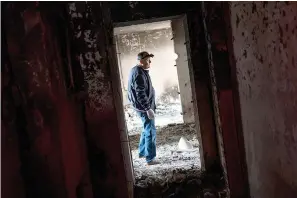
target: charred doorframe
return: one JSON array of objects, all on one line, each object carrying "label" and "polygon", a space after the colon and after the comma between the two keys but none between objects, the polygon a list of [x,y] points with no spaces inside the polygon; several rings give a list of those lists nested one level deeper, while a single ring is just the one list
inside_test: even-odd
[{"label": "charred doorframe", "polygon": [[235,64],[232,40],[232,33],[229,4],[218,2],[210,4],[202,2],[201,10],[205,33],[206,33],[205,38],[208,45],[208,55],[209,69],[211,76],[211,87],[213,94],[213,101],[217,130],[217,136],[221,158],[225,175],[226,182],[230,191],[230,196],[236,198],[238,197],[245,198],[249,197],[249,189],[246,164],[244,144],[242,128],[241,113],[239,99],[239,95]]},{"label": "charred doorframe", "polygon": [[241,110],[239,94],[238,81],[236,73],[236,61],[234,55],[234,50],[232,42],[232,38],[233,34],[232,35],[231,20],[230,14],[231,12],[230,7],[230,3],[224,3],[222,7],[224,16],[225,28],[225,29],[227,36],[226,40],[229,53],[228,54],[230,66],[231,76],[231,80],[233,95],[234,117],[236,127],[237,137],[237,145],[240,155],[240,163],[242,182],[240,183],[242,192],[245,194],[245,197],[250,197],[250,190],[249,185],[247,168],[246,155],[244,143],[244,138],[241,113]]},{"label": "charred doorframe", "polygon": [[[223,162],[221,162],[218,154],[220,149],[217,147],[222,147],[222,145],[218,145],[218,141],[216,135],[215,122],[214,105],[212,98],[210,78],[210,74],[207,57],[207,43],[205,43],[205,32],[202,21],[201,7],[198,5],[199,9],[194,9],[190,12],[187,12],[187,20],[189,27],[189,41],[191,50],[188,49],[190,54],[192,66],[188,68],[192,71],[192,73],[195,84],[194,88],[196,93],[192,97],[196,97],[197,103],[194,107],[198,109],[195,113],[199,114],[201,141],[201,153],[202,169],[213,172],[217,170],[221,172],[221,168],[217,169],[218,165],[220,166]],[[116,23],[115,27],[122,25],[129,25],[153,22],[161,20],[166,20],[173,19],[170,17],[149,19],[138,21]],[[119,73],[116,62],[113,61],[112,69],[115,71],[111,73]],[[123,112],[118,115],[122,122],[124,117],[123,108],[119,109]],[[119,81],[119,77],[120,75],[112,74],[115,81]],[[110,56],[114,56],[116,53],[114,45]],[[115,97],[120,98],[119,96],[121,90],[118,90]],[[109,27],[112,35],[113,27]],[[122,107],[121,100],[118,107]],[[118,89],[121,87],[117,87],[114,89]],[[121,126],[125,126],[124,122]],[[120,82],[117,83],[120,85]]]},{"label": "charred doorframe", "polygon": [[[186,42],[184,44],[186,45],[186,49],[188,60],[188,66],[190,78],[190,82],[192,89],[192,94],[194,106],[195,120],[197,130],[197,135],[199,142],[199,147],[201,161],[201,165],[203,170],[205,169],[203,156],[204,156],[202,145],[203,143],[201,139],[199,119],[196,99],[196,95],[195,82],[191,60],[190,44],[189,39],[187,23],[187,16],[185,15],[177,15],[179,16],[164,17],[135,21],[116,23],[114,24],[114,28],[117,27],[121,27],[141,24],[157,22],[170,20],[171,21],[175,21],[182,20],[183,22],[183,30],[185,33],[185,38]],[[124,119],[124,114],[121,113],[122,117],[123,118],[118,118],[125,122],[120,124],[121,132],[121,137],[123,137],[123,140],[128,141],[128,134],[127,131],[126,124]],[[125,150],[123,155],[126,155],[125,160],[128,160],[128,161],[125,161],[125,164],[131,164],[131,165],[126,166],[126,172],[133,172],[129,170],[127,170],[127,168],[131,167],[132,168],[132,163],[130,151]],[[117,74],[113,77],[118,79],[115,81],[120,81],[119,67],[117,62],[112,64],[116,64],[113,67],[113,72],[117,73]],[[113,53],[115,55],[117,55],[115,43],[112,45],[114,46]],[[123,108],[121,103],[117,108],[122,110]],[[117,88],[119,93],[121,89]],[[173,33],[174,35],[174,29],[172,29]],[[127,177],[130,179],[131,175]],[[129,160],[128,159],[128,154],[129,156]],[[122,100],[122,96],[121,94],[121,98]],[[128,142],[128,146],[129,146],[129,142]],[[127,143],[126,146],[124,147],[127,147]],[[121,83],[116,83],[119,84]],[[134,179],[133,175],[132,176]]]},{"label": "charred doorframe", "polygon": [[[168,16],[176,16],[186,14],[187,16],[187,25],[188,29],[190,50],[189,51],[191,59],[192,67],[189,67],[190,71],[194,76],[195,86],[191,87],[197,93],[192,96],[196,98],[197,104],[193,105],[198,109],[194,113],[198,115],[200,127],[201,143],[200,147],[201,147],[200,153],[204,153],[201,156],[201,161],[202,169],[212,172],[221,172],[221,164],[218,150],[214,118],[213,104],[211,98],[211,89],[209,77],[209,71],[207,59],[207,50],[204,35],[204,30],[202,22],[201,9],[201,2],[188,3],[182,2],[145,2],[147,3],[138,2],[136,7],[129,5],[129,3],[120,4],[114,3],[111,8],[113,14],[112,16],[114,21],[122,23],[114,24],[133,25],[133,21],[136,23],[143,22],[141,23],[154,22],[161,19],[168,20]],[[134,21],[136,20],[143,20],[141,21]],[[144,21],[143,18],[147,18]],[[136,15],[136,13],[141,15]]]},{"label": "charred doorframe", "polygon": [[211,89],[210,76],[207,57],[207,45],[205,41],[205,32],[203,27],[202,18],[200,7],[199,3],[199,9],[192,12],[187,13],[187,20],[189,31],[189,39],[191,63],[190,71],[191,75],[194,75],[193,79],[195,86],[194,85],[195,92],[194,97],[197,99],[193,102],[196,102],[195,107],[197,109],[196,113],[199,120],[200,127],[201,143],[201,152],[203,155],[201,156],[202,168],[208,172],[217,172],[221,173],[221,164],[219,156],[216,133],[215,122],[213,107],[213,103],[211,93]]}]

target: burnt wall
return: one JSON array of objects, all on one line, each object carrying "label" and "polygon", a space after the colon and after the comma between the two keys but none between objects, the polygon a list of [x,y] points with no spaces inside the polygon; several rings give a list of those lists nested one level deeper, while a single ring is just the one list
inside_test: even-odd
[{"label": "burnt wall", "polygon": [[213,108],[215,116],[216,126],[216,135],[218,142],[221,160],[223,167],[225,178],[231,192],[230,197],[249,197],[249,192],[246,168],[245,154],[243,140],[241,122],[240,109],[238,101],[238,93],[236,89],[236,84],[234,76],[232,76],[231,67],[233,63],[230,59],[233,55],[230,32],[230,24],[229,19],[228,4],[223,2],[205,2],[202,9],[204,25],[204,27],[206,34],[205,39],[208,44],[208,60],[213,103]]},{"label": "burnt wall", "polygon": [[117,23],[120,22],[125,22],[138,20],[149,19],[164,17],[174,16],[184,14],[187,12],[193,11],[197,9],[199,5],[199,2],[138,2],[108,2],[111,10],[111,15],[113,22]]},{"label": "burnt wall", "polygon": [[16,90],[16,85],[13,81],[12,76],[7,49],[6,41],[5,32],[2,32],[1,36],[1,41],[2,45],[1,50],[1,95],[2,95],[1,102],[1,164],[1,178],[2,182],[1,191],[1,196],[5,197],[20,198],[25,197],[23,178],[21,172],[21,163],[18,139],[17,130],[18,132],[17,122],[17,118],[19,102],[16,99],[15,101],[13,96]]},{"label": "burnt wall", "polygon": [[[6,186],[5,195],[17,197],[68,197],[124,197],[128,195],[120,138],[120,134],[112,89],[109,58],[107,54],[112,45],[112,31],[109,27],[110,22],[106,22],[109,18],[108,7],[102,8],[103,4],[81,3],[35,3],[4,3],[2,8],[4,18],[9,19],[3,22],[6,35],[3,40],[7,43],[7,53],[5,72],[14,77],[7,76],[9,84],[4,84],[5,102],[1,104],[5,108],[2,127],[3,133],[4,156],[11,156],[6,159],[3,167],[7,174],[5,174]],[[12,185],[18,187],[18,191],[12,191]],[[17,105],[11,102],[17,100]],[[12,144],[8,147],[9,140]]]},{"label": "burnt wall", "polygon": [[[92,197],[91,185],[87,175],[89,170],[87,161],[82,112],[75,96],[71,91],[71,83],[67,59],[67,48],[65,27],[64,12],[60,4],[33,3],[2,3],[3,18],[7,19],[2,22],[6,36],[5,40],[7,45],[8,59],[6,66],[10,72],[7,77],[11,84],[6,87],[5,98],[5,109],[11,106],[12,122],[10,122],[4,117],[5,136],[12,138],[15,148],[11,150],[5,149],[4,157],[12,153],[11,158],[5,159],[4,165],[14,158],[14,162],[9,167],[5,166],[7,173],[14,172],[13,178],[5,178],[9,181],[16,179],[15,192],[23,193],[19,183],[18,174],[20,172],[23,182],[25,197],[58,197]],[[4,186],[8,184],[7,189],[11,189],[11,183],[3,181]],[[7,197],[23,197],[11,194]],[[18,146],[14,143],[17,134]],[[9,98],[8,92],[14,93]],[[19,154],[19,160],[15,159]],[[20,148],[18,152],[14,149]]]},{"label": "burnt wall", "polygon": [[113,36],[109,13],[105,3],[93,2],[77,2],[68,4],[68,17],[69,15],[72,48],[71,57],[72,57],[74,70],[81,70],[83,75],[77,79],[83,81],[77,89],[85,91],[87,96],[85,102],[84,118],[86,123],[86,135],[88,146],[88,154],[89,158],[92,184],[93,184],[94,197],[127,197],[128,193],[121,144],[121,137],[115,104],[115,94],[113,94],[113,84],[116,80],[112,80],[111,69],[112,62],[110,62],[113,55],[108,49],[112,48]]},{"label": "burnt wall", "polygon": [[230,10],[236,71],[241,108],[241,112],[248,170],[249,180],[251,191],[251,197],[262,198],[286,197],[291,198],[296,197],[297,193],[297,154],[297,128],[296,124],[297,114],[297,105],[296,101],[297,91],[297,52],[296,48],[297,38],[297,4],[294,2],[261,2],[237,3],[230,3]]},{"label": "burnt wall", "polygon": [[193,67],[189,67],[190,75],[190,79],[194,86],[192,96],[193,94],[194,112],[196,118],[200,118],[195,122],[199,122],[199,126],[200,134],[198,134],[199,140],[202,144],[200,150],[203,157],[201,160],[203,165],[206,169],[211,170],[218,171],[217,167],[220,166],[220,162],[216,138],[216,132],[212,100],[211,89],[210,76],[208,64],[207,44],[205,38],[205,31],[203,25],[201,10],[201,6],[199,5],[196,11],[194,11],[187,13],[187,18],[188,30],[189,34],[186,38],[189,42],[190,55],[189,64]]}]

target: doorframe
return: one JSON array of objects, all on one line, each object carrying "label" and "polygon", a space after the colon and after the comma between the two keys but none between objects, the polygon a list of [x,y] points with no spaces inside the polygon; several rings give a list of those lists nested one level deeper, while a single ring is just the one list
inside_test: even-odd
[{"label": "doorframe", "polygon": [[[115,42],[107,46],[109,53],[109,58],[111,69],[111,73],[113,92],[118,120],[119,127],[121,135],[122,150],[129,192],[129,197],[133,197],[133,190],[135,185],[131,153],[129,145],[128,135],[127,130],[122,102],[121,82],[119,71],[118,63],[116,58],[111,58],[117,54]],[[220,148],[217,135],[218,135],[219,131],[215,130],[216,126],[210,126],[212,121],[205,124],[206,118],[213,119],[214,117],[213,103],[212,97],[208,98],[210,104],[212,107],[203,108],[204,103],[200,103],[195,105],[195,113],[199,114],[198,117],[195,114],[195,120],[203,121],[198,125],[205,125],[202,134],[199,130],[198,138],[200,147],[201,147],[200,151],[201,169],[204,170],[211,170],[213,164],[213,160],[217,160],[218,155]],[[109,35],[113,37],[113,32],[115,27],[120,27],[148,23],[163,21],[168,20],[172,20],[185,15],[188,20],[189,18],[188,12],[184,14],[176,16],[162,17],[158,18],[124,22],[114,23],[109,27],[109,32],[112,35]],[[192,78],[191,83],[194,94],[193,95],[193,99],[197,100],[196,97],[197,93],[196,81],[198,80],[194,76],[194,70],[198,69],[193,67],[192,61],[188,61],[189,70],[191,71],[190,76]],[[204,89],[200,91],[200,98],[207,95],[211,92],[211,87],[205,82],[201,82]],[[187,49],[188,56],[189,60],[193,59],[193,54],[191,51],[192,44]],[[221,157],[225,158],[225,152]],[[189,28],[188,23],[185,28]],[[223,162],[220,159],[221,166]],[[189,43],[192,41],[188,38]],[[186,34],[190,34],[187,30]],[[228,173],[227,176],[228,178],[230,173]],[[232,189],[230,189],[231,193],[232,195]],[[211,134],[215,132],[217,134]],[[213,153],[210,156],[209,153]],[[199,139],[199,134],[201,136]],[[203,118],[201,119],[201,115]],[[125,156],[129,156],[128,158]],[[242,184],[240,184],[243,188]]]},{"label": "doorframe", "polygon": [[[191,52],[189,38],[188,25],[187,20],[188,14],[179,15],[173,16],[156,18],[125,22],[113,23],[112,32],[112,36],[114,37],[114,28],[149,23],[165,21],[179,19],[184,18],[185,20],[184,24],[184,28],[186,44],[186,50],[188,58],[188,66],[190,74],[190,80],[192,91],[192,95],[194,103],[194,111],[195,123],[197,134],[197,138],[199,142],[199,149],[201,166],[201,170],[206,170],[205,164],[204,162],[205,150],[203,150],[203,144],[200,129],[199,119],[196,98],[195,80],[193,72],[193,66],[191,60],[192,55]],[[121,89],[123,88],[121,84],[119,63],[118,57],[111,60],[111,74],[113,83],[114,94],[114,98],[116,101],[116,108],[121,136],[121,141],[128,141],[128,146],[129,144],[128,132],[127,130],[123,108],[122,91]],[[134,176],[134,171],[132,157],[130,148],[129,146],[129,150],[122,148],[124,161],[125,165],[126,174],[128,173],[127,177],[129,178],[133,177],[133,185],[135,185]],[[117,56],[117,47],[114,39],[111,51],[110,49],[111,55]],[[130,160],[125,156],[130,155]],[[132,168],[132,171],[127,169]]]},{"label": "doorframe", "polygon": [[[217,77],[215,76],[216,68],[214,65],[212,54],[213,44],[210,37],[207,23],[205,19],[213,17],[208,15],[207,11],[212,11],[217,5],[204,5],[208,3],[201,2],[201,11],[203,15],[204,27],[206,35],[206,41],[208,42],[209,64],[209,68],[212,72],[211,76],[214,80],[211,86],[217,92],[214,100],[213,101],[214,108],[216,108],[215,116],[218,121],[217,126],[221,129],[217,131],[218,141],[221,158],[221,162],[223,166],[229,196],[235,198],[239,197],[244,198],[250,197],[247,169],[245,154],[244,138],[243,135],[241,113],[238,85],[236,73],[236,63],[234,57],[234,51],[232,41],[232,31],[229,4],[220,2],[221,13],[217,17],[222,19],[223,29],[220,29],[222,35],[226,34],[224,42],[227,48],[228,58],[231,76],[224,79],[231,82],[227,90],[221,90],[217,91],[217,85],[215,81]],[[221,98],[217,99],[221,96]]]},{"label": "doorframe", "polygon": [[247,198],[250,197],[250,190],[248,176],[248,171],[246,157],[246,153],[244,139],[244,135],[242,121],[240,99],[239,88],[236,69],[236,60],[235,60],[233,44],[232,39],[233,36],[231,24],[231,18],[230,14],[231,12],[230,7],[230,3],[222,3],[223,14],[224,14],[225,29],[227,36],[227,42],[226,40],[228,51],[230,68],[231,72],[231,82],[233,95],[233,102],[234,114],[233,114],[235,122],[235,127],[237,135],[237,145],[240,155],[240,159],[239,159],[241,166],[241,171],[242,183],[240,183],[241,189]]}]

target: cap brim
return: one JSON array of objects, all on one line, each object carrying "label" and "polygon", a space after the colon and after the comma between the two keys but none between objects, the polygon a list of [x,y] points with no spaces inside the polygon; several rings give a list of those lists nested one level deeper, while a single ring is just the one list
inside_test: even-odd
[{"label": "cap brim", "polygon": [[147,54],[146,56],[142,57],[138,56],[138,58],[136,59],[141,60],[148,57],[154,57],[154,55],[152,54]]},{"label": "cap brim", "polygon": [[154,55],[153,54],[149,54],[145,56],[141,59],[143,59],[149,57],[154,57]]}]

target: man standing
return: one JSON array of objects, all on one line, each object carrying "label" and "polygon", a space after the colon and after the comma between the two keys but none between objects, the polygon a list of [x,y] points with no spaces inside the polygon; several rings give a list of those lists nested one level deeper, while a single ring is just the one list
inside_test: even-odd
[{"label": "man standing", "polygon": [[138,64],[132,68],[129,76],[128,87],[128,98],[133,107],[141,118],[143,125],[143,131],[141,134],[139,145],[139,158],[145,157],[148,165],[153,165],[159,163],[154,160],[156,156],[156,139],[155,116],[155,112],[156,108],[155,101],[155,91],[153,87],[149,73],[151,59],[154,55],[144,51],[138,54]]}]

